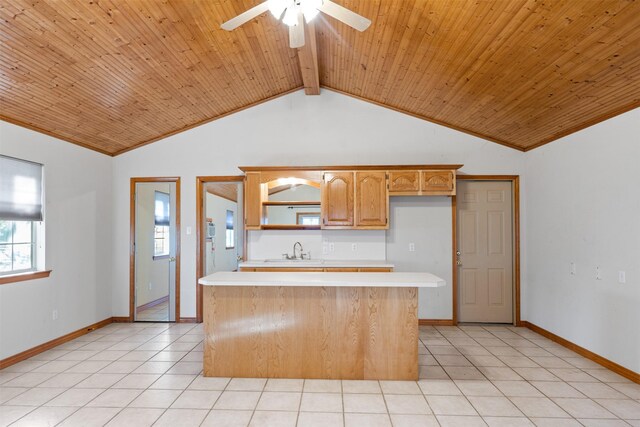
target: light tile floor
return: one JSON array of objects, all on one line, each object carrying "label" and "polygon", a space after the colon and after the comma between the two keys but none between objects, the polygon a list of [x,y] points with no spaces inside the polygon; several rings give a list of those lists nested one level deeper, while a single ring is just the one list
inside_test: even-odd
[{"label": "light tile floor", "polygon": [[136,318],[138,321],[153,322],[161,322],[169,320],[169,310],[168,301],[156,305],[142,310],[138,309],[136,313]]},{"label": "light tile floor", "polygon": [[113,324],[0,371],[0,426],[151,426],[346,426],[368,427],[383,426],[465,426],[640,426],[640,386],[526,329],[500,326],[420,327],[420,378],[418,382],[234,379],[201,377],[203,325],[137,323],[133,324]]}]

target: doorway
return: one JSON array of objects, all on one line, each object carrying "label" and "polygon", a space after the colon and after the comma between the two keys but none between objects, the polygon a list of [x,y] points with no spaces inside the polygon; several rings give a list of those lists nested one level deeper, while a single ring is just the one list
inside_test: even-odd
[{"label": "doorway", "polygon": [[[196,280],[215,272],[226,271],[237,271],[238,263],[243,259],[246,247],[246,237],[244,229],[244,176],[207,176],[197,178],[197,263]],[[201,323],[203,318],[202,295],[202,285],[196,283],[196,321]]]},{"label": "doorway", "polygon": [[459,176],[457,184],[456,209],[456,245],[455,260],[457,272],[457,321],[468,323],[495,323],[520,324],[519,295],[519,242],[518,177],[481,177]]},{"label": "doorway", "polygon": [[131,178],[131,244],[130,279],[131,283],[129,320],[140,322],[174,322],[179,320],[179,246],[180,178]]}]

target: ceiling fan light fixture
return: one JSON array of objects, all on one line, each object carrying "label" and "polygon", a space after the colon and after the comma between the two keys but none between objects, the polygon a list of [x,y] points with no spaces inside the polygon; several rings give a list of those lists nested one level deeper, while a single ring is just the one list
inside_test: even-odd
[{"label": "ceiling fan light fixture", "polygon": [[290,2],[287,0],[268,0],[268,4],[269,10],[276,19],[280,20],[284,11],[288,7]]},{"label": "ceiling fan light fixture", "polygon": [[318,15],[319,11],[323,4],[323,0],[301,0],[300,5],[302,9],[306,22],[309,23]]},{"label": "ceiling fan light fixture", "polygon": [[298,6],[295,5],[287,7],[286,11],[282,20],[283,23],[290,27],[298,25]]}]

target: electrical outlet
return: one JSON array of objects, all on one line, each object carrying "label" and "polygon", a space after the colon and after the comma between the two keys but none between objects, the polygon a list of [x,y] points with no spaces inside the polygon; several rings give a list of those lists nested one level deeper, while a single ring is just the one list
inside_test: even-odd
[{"label": "electrical outlet", "polygon": [[58,310],[54,309],[52,312],[52,320],[57,320],[58,318]]},{"label": "electrical outlet", "polygon": [[600,267],[596,267],[596,280],[602,280],[602,269]]},{"label": "electrical outlet", "polygon": [[192,228],[191,226],[187,226],[186,229],[186,233],[187,235],[191,235],[192,233]]},{"label": "electrical outlet", "polygon": [[357,245],[356,243],[352,243],[351,249],[353,250],[351,251],[357,251]]},{"label": "electrical outlet", "polygon": [[570,273],[571,275],[575,275],[577,274],[577,270],[576,265],[573,261],[571,264],[570,262]]},{"label": "electrical outlet", "polygon": [[625,284],[626,282],[626,272],[624,271],[618,271],[618,282],[621,284]]},{"label": "electrical outlet", "polygon": [[334,252],[335,250],[335,245],[332,241],[330,244],[329,242],[329,252]]},{"label": "electrical outlet", "polygon": [[415,243],[409,243],[409,252],[415,252]]}]

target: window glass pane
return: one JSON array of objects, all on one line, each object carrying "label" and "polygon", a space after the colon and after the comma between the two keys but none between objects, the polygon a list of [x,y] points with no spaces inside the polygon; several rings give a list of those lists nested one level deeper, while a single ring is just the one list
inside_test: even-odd
[{"label": "window glass pane", "polygon": [[154,257],[169,255],[169,226],[156,226],[154,230]]},{"label": "window glass pane", "polygon": [[0,245],[0,272],[7,272],[12,270],[12,249],[11,245]]},{"label": "window glass pane", "polygon": [[234,230],[228,229],[226,231],[226,248],[229,249],[234,247]]},{"label": "window glass pane", "polygon": [[13,247],[13,270],[23,270],[32,268],[32,244],[14,244]]},{"label": "window glass pane", "polygon": [[4,221],[0,220],[0,244],[3,243],[11,243],[12,239],[12,225],[13,227],[12,221]]},{"label": "window glass pane", "polygon": [[32,228],[32,222],[22,221],[14,221],[14,226],[13,243],[31,243]]}]

